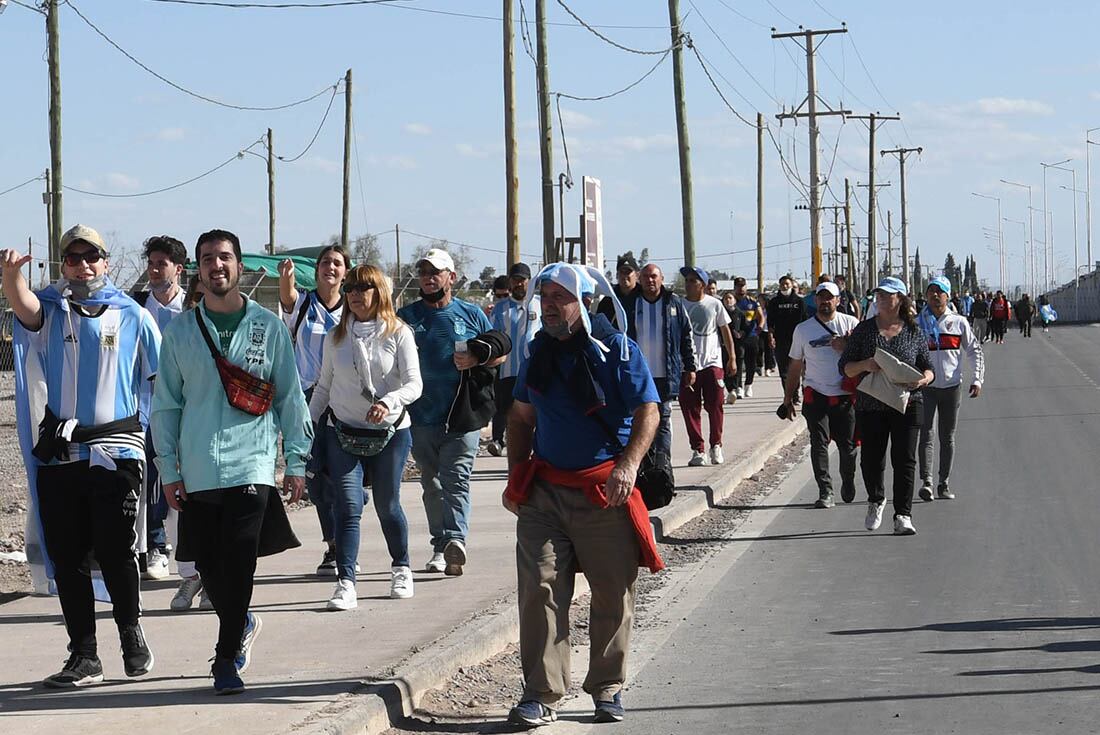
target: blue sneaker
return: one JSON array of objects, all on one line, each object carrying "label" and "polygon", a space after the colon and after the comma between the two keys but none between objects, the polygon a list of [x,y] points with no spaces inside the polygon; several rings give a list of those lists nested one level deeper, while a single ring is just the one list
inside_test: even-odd
[{"label": "blue sneaker", "polygon": [[624,719],[625,711],[621,701],[621,691],[615,693],[611,701],[595,701],[594,723],[605,723],[620,722]]},{"label": "blue sneaker", "polygon": [[238,673],[243,673],[249,667],[251,660],[251,649],[262,628],[262,621],[260,617],[252,612],[248,612],[246,625],[242,634],[240,647],[234,659],[233,659]]},{"label": "blue sneaker", "polygon": [[241,693],[245,690],[245,686],[232,659],[222,658],[214,658],[211,670],[214,681],[215,695],[228,695]]},{"label": "blue sneaker", "polygon": [[509,723],[530,728],[542,726],[556,721],[556,711],[536,700],[524,700],[511,709],[508,718]]}]

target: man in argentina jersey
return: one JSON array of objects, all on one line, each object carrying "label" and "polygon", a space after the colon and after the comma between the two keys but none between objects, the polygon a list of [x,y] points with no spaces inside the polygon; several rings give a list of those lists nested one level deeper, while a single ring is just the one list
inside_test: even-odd
[{"label": "man in argentina jersey", "polygon": [[[310,292],[296,289],[295,262],[288,258],[279,264],[280,315],[291,334],[297,370],[307,403],[310,399],[321,369],[324,337],[340,320],[344,303],[341,288],[351,265],[351,257],[345,249],[338,245],[329,245],[320,250],[315,267],[316,288]],[[334,516],[331,504],[335,496],[324,472],[318,472],[306,479],[307,492],[317,512],[325,548],[321,561],[316,569],[316,575],[324,577],[337,577],[335,546]],[[311,452],[313,456],[322,457],[327,456],[319,442],[324,440],[325,432],[317,432]]]},{"label": "man in argentina jersey", "polygon": [[[185,294],[179,283],[187,258],[187,252],[181,240],[165,235],[157,235],[147,239],[143,246],[147,266],[148,290],[135,293],[133,298],[150,313],[162,333],[171,319],[182,312]],[[165,524],[169,507],[160,490],[159,478],[154,461],[153,443],[146,438],[146,486],[148,502],[147,526],[148,548],[142,570],[142,578],[154,580],[167,578],[169,570]],[[180,576],[186,581],[188,577],[197,577],[192,565],[185,563]],[[148,421],[148,405],[142,405],[141,410],[144,421]],[[188,600],[188,605],[200,588],[195,584],[190,584],[195,591]]]},{"label": "man in argentina jersey", "polygon": [[99,234],[79,224],[61,237],[62,281],[34,294],[19,270],[31,258],[7,249],[1,252],[3,290],[16,316],[17,422],[28,474],[32,508],[36,510],[69,637],[69,656],[62,670],[43,680],[46,687],[63,688],[95,684],[104,678],[97,652],[93,584],[86,567],[89,553],[94,554],[113,605],[113,616],[120,633],[125,674],[139,677],[152,669],[154,661],[140,625],[137,550],[142,492],[145,432],[138,418],[141,393],[149,390],[158,365],[159,331],[150,314],[113,285],[107,275],[107,253]]},{"label": "man in argentina jersey", "polygon": [[497,410],[492,422],[492,439],[487,448],[490,454],[500,457],[503,452],[505,431],[508,413],[512,404],[515,384],[525,352],[524,345],[532,340],[541,327],[539,314],[525,305],[527,285],[532,273],[527,263],[517,262],[508,270],[510,296],[495,304],[490,315],[490,320],[494,329],[504,332],[511,339],[512,349],[499,369],[495,389]]}]

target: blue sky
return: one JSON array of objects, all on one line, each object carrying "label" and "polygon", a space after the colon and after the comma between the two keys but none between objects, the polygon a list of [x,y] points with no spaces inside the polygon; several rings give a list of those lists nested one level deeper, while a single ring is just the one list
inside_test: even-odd
[{"label": "blue sky", "polygon": [[[774,120],[780,105],[795,106],[804,95],[804,58],[795,43],[772,41],[769,28],[835,27],[842,18],[852,32],[825,40],[819,52],[818,85],[824,100],[859,112],[901,113],[904,124],[885,123],[876,147],[924,146],[924,155],[907,166],[911,250],[919,247],[924,263],[940,266],[947,252],[977,256],[980,275],[996,280],[996,260],[981,227],[996,227],[996,205],[969,195],[975,191],[1001,197],[1004,218],[1026,219],[1026,192],[999,184],[1001,178],[1033,184],[1035,207],[1042,207],[1040,162],[1074,158],[1079,189],[1085,188],[1084,130],[1100,125],[1100,62],[1093,42],[1099,14],[1090,3],[888,3],[793,0],[680,0],[686,29],[717,73],[726,98],[747,118],[762,111],[803,182],[808,178],[806,127]],[[477,264],[503,266],[504,176],[500,22],[375,6],[303,10],[236,10],[172,5],[141,0],[72,0],[72,4],[126,50],[169,79],[205,95],[245,106],[273,106],[312,95],[354,68],[356,138],[362,182],[353,170],[352,234],[405,229],[477,245]],[[92,191],[127,194],[169,186],[212,168],[274,128],[276,152],[292,157],[305,147],[321,120],[329,95],[286,111],[231,111],[190,98],[149,75],[95,34],[69,7],[61,13],[65,184]],[[581,175],[602,179],[606,254],[646,248],[666,266],[676,265],[682,252],[671,64],[669,60],[627,94],[600,103],[561,101],[575,187],[566,197],[567,230],[579,214]],[[755,246],[755,131],[733,118],[690,54],[684,57],[693,160],[697,251],[700,265],[755,275],[755,255],[743,252]],[[152,233],[174,233],[189,244],[205,229],[223,227],[239,232],[246,250],[259,250],[267,239],[267,187],[264,161],[248,155],[195,184],[148,198],[108,199],[65,193],[65,223],[85,222],[109,234],[118,251],[133,250]],[[44,22],[35,12],[13,5],[0,18],[0,56],[6,112],[0,154],[0,192],[40,173],[49,165]],[[311,150],[296,163],[277,164],[278,243],[290,247],[316,244],[339,231],[343,111],[341,96]],[[621,88],[641,76],[657,59],[615,49],[575,24],[554,0],[548,0],[552,90],[593,97]],[[776,150],[768,145],[765,180],[767,276],[809,270],[808,243],[808,225],[806,213],[790,210],[802,197],[783,175]],[[519,123],[521,250],[535,259],[542,249],[534,67],[517,36],[517,115]],[[566,0],[589,23],[631,27],[602,29],[609,37],[637,49],[669,46],[665,0]],[[864,125],[833,118],[822,121],[822,168],[840,196],[844,179],[866,182],[867,143]],[[46,241],[39,182],[0,197],[0,243],[21,248]],[[1074,254],[1070,174],[1051,171],[1048,186],[1059,280],[1069,280]],[[408,0],[406,6],[500,17],[500,0]],[[879,166],[880,208],[900,224],[898,165],[887,158]],[[1023,227],[1005,222],[1010,284],[1022,278]],[[1080,262],[1085,258],[1084,197],[1079,198]],[[560,131],[555,124],[555,175],[564,168]],[[866,235],[866,216],[855,206],[856,235]],[[392,258],[393,236],[384,234],[381,245]],[[411,234],[401,242],[406,253],[420,241]],[[1035,216],[1036,238],[1042,238],[1042,218]]]}]

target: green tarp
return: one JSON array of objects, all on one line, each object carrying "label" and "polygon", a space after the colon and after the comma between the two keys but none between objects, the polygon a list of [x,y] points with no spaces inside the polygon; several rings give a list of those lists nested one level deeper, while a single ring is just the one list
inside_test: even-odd
[{"label": "green tarp", "polygon": [[316,288],[315,273],[316,258],[299,255],[283,254],[275,255],[243,253],[242,259],[245,269],[251,271],[264,271],[268,277],[278,278],[279,274],[278,267],[280,263],[288,258],[294,262],[296,285],[299,289],[310,290]]}]

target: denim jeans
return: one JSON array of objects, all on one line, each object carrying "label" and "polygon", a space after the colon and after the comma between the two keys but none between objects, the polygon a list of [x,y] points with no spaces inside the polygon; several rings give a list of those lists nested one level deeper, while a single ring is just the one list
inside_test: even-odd
[{"label": "denim jeans", "polygon": [[[326,432],[318,429],[315,433],[310,455],[316,459],[311,464],[305,480],[306,488],[309,498],[317,513],[322,534],[322,540],[329,543],[334,541],[334,527],[335,523],[332,505],[336,492],[329,473],[322,462],[317,461],[327,457],[325,446]],[[305,391],[307,406],[313,393],[313,386]]]},{"label": "denim jeans", "polygon": [[424,505],[434,552],[442,552],[450,540],[465,541],[468,531],[470,504],[469,481],[477,451],[480,432],[475,430],[467,433],[444,433],[444,425],[412,426],[412,454],[420,471]]},{"label": "denim jeans", "polygon": [[955,447],[955,436],[962,393],[962,385],[957,385],[949,388],[926,387],[923,392],[924,413],[920,436],[919,468],[922,485],[932,486],[933,449],[938,427],[940,451],[939,456],[938,488],[947,489],[952,466]]},{"label": "denim jeans", "polygon": [[339,578],[354,580],[360,542],[360,523],[366,496],[364,485],[364,472],[369,477],[376,511],[391,559],[391,566],[409,566],[407,521],[400,503],[400,489],[401,479],[412,441],[409,428],[396,431],[381,453],[371,457],[362,457],[345,452],[340,445],[333,426],[325,426],[326,464],[335,494],[331,506],[335,523],[334,537]]},{"label": "denim jeans", "polygon": [[672,433],[671,428],[672,398],[668,393],[668,378],[656,378],[655,382],[661,401],[658,405],[659,411],[659,422],[653,444],[655,451],[660,452],[671,458]]}]

